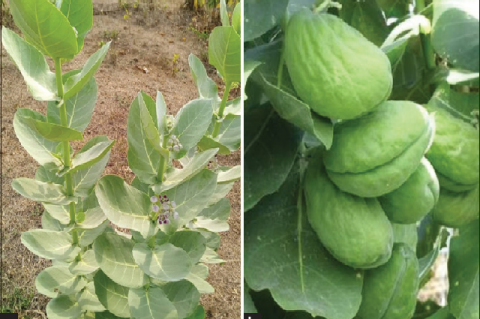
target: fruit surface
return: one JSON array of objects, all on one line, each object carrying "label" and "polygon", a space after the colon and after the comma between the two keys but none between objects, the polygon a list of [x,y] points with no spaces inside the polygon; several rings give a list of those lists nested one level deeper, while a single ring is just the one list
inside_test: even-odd
[{"label": "fruit surface", "polygon": [[351,119],[372,110],[390,96],[393,84],[391,65],[387,57],[379,48],[369,41],[359,32],[335,16],[328,14],[316,14],[306,8],[292,15],[287,27],[285,41],[285,60],[292,82],[299,97],[313,109],[318,114],[335,119]]},{"label": "fruit surface", "polygon": [[433,168],[426,158],[423,158],[420,165],[412,175],[408,179],[405,183],[395,190],[379,198],[380,203],[386,214],[390,220],[395,223],[406,224],[413,224],[420,220],[433,209],[438,200],[439,194],[439,183]]},{"label": "fruit surface", "polygon": [[359,311],[357,315],[359,319],[411,319],[415,311],[417,292],[419,283],[418,278],[419,266],[415,253],[407,245],[401,244],[395,244],[393,250],[391,259],[385,264],[375,269],[366,271],[365,276],[362,294],[362,303]]},{"label": "fruit surface", "polygon": [[479,181],[479,131],[471,123],[467,122],[458,114],[453,111],[445,109],[433,102],[426,106],[428,111],[434,114],[436,126],[435,129],[435,136],[431,147],[427,153],[426,156],[437,172],[441,186],[451,191],[460,192],[474,189],[477,185]]},{"label": "fruit surface", "polygon": [[391,224],[382,209],[377,199],[358,197],[341,191],[330,181],[323,166],[321,157],[317,157],[310,161],[305,177],[304,186],[308,219],[312,227],[323,244],[336,259],[349,266],[356,268],[372,268],[384,264],[390,257],[393,244],[393,232]]},{"label": "fruit surface", "polygon": [[361,197],[378,197],[391,192],[402,185],[418,167],[432,140],[434,127],[434,121],[423,107],[412,102],[404,101],[389,101],[383,103],[373,112],[357,119],[341,122],[334,127],[334,136],[332,148],[326,153],[325,164],[329,177],[342,190]]},{"label": "fruit surface", "polygon": [[438,203],[432,211],[432,216],[434,221],[442,225],[449,227],[457,228],[468,223],[478,218],[479,216],[479,187],[477,183],[477,187],[472,190],[463,192],[453,192],[443,188],[440,189],[440,195]]}]

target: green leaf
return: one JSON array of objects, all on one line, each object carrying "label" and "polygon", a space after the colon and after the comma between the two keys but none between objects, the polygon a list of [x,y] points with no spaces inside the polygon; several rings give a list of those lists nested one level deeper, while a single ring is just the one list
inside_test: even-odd
[{"label": "green leaf", "polygon": [[60,205],[67,205],[71,202],[75,201],[77,199],[74,197],[67,197],[64,192],[64,188],[63,185],[48,183],[41,182],[33,179],[25,178],[19,178],[12,181],[12,188],[17,192],[23,196],[34,201],[44,202],[49,203]]},{"label": "green leaf", "polygon": [[206,99],[212,99],[218,104],[220,100],[218,96],[218,89],[216,83],[208,76],[205,68],[201,60],[191,53],[188,60],[191,73],[194,81],[197,87],[198,92],[200,97]]},{"label": "green leaf", "polygon": [[432,35],[432,43],[437,53],[458,68],[469,70],[475,72],[479,72],[479,2],[476,0],[434,0],[434,15]]},{"label": "green leaf", "polygon": [[128,296],[128,301],[133,318],[144,319],[177,319],[179,316],[175,307],[168,299],[161,287],[149,287],[151,288],[130,289]]},{"label": "green leaf", "polygon": [[84,219],[81,221],[77,220],[77,224],[79,228],[86,229],[92,229],[97,227],[105,221],[106,217],[98,203],[97,199],[93,191],[84,201],[82,206],[83,206],[81,211],[84,215]]},{"label": "green leaf", "polygon": [[110,140],[102,141],[99,139],[94,140],[97,143],[90,143],[74,156],[72,160],[72,167],[65,173],[72,173],[91,167],[100,161],[109,153],[115,142]]},{"label": "green leaf", "polygon": [[413,1],[411,0],[377,0],[378,4],[380,5],[384,12],[387,18],[391,18],[392,17],[397,18],[401,18],[408,14],[410,11],[410,5],[411,7]]},{"label": "green leaf", "polygon": [[222,199],[227,196],[227,195],[233,187],[235,183],[228,183],[226,184],[217,184],[215,190],[210,199],[207,205],[208,206],[214,205],[215,204]]},{"label": "green leaf", "polygon": [[203,255],[206,249],[206,240],[200,233],[192,231],[178,231],[173,234],[168,240],[168,242],[175,246],[184,250],[188,255],[192,263],[192,264],[196,264],[200,259]]},{"label": "green leaf", "polygon": [[227,101],[226,106],[226,107],[224,110],[224,115],[226,116],[228,115],[241,116],[242,112],[242,101],[241,97],[238,97],[233,100]]},{"label": "green leaf", "polygon": [[264,0],[260,1],[254,0],[245,0],[244,5],[244,42],[250,41],[259,37],[274,27],[280,24],[282,19],[285,14],[289,0]]},{"label": "green leaf", "polygon": [[439,310],[433,315],[427,318],[428,319],[455,319],[455,318],[451,313],[450,315],[449,309],[448,307],[444,307]]},{"label": "green leaf", "polygon": [[45,210],[42,215],[41,220],[41,224],[43,229],[57,231],[61,231],[65,230],[65,225],[69,223],[69,217],[67,221],[67,222],[63,224],[58,220],[53,217],[52,216],[47,210]]},{"label": "green leaf", "polygon": [[35,179],[42,182],[48,183],[52,183],[56,184],[63,185],[65,181],[63,177],[63,176],[58,175],[59,169],[55,164],[51,163],[50,163],[43,166],[40,166],[37,170],[35,174]]},{"label": "green leaf", "polygon": [[161,287],[166,296],[173,304],[177,310],[178,318],[185,318],[194,313],[200,300],[200,294],[193,284],[186,280],[183,280],[178,282],[168,283]]},{"label": "green leaf", "polygon": [[42,53],[41,53],[35,48],[12,31],[3,26],[2,31],[2,43],[7,53],[19,69],[26,83],[28,88],[34,99],[41,101],[49,101],[58,99],[56,93],[56,84],[55,75],[50,69]]},{"label": "green leaf", "polygon": [[88,284],[85,288],[81,294],[78,302],[82,310],[82,311],[86,311],[101,312],[106,310],[100,302],[95,292],[95,289],[94,282],[92,281],[88,283]]},{"label": "green leaf", "polygon": [[53,162],[56,166],[60,166],[61,162],[54,154],[56,153],[56,149],[59,143],[45,139],[40,133],[32,128],[29,124],[30,119],[38,120],[46,122],[45,116],[39,113],[29,109],[18,109],[14,117],[13,124],[16,135],[22,145],[29,154],[41,165],[45,165]]},{"label": "green leaf", "polygon": [[116,319],[121,318],[107,311],[103,311],[105,312],[99,312],[95,313],[95,319]]},{"label": "green leaf", "polygon": [[160,161],[160,154],[157,152],[148,139],[141,125],[141,113],[138,95],[130,106],[127,124],[128,154],[127,154],[129,166],[135,174],[143,183],[150,184],[156,183],[157,173]]},{"label": "green leaf", "polygon": [[133,248],[133,256],[136,262],[145,273],[154,278],[164,281],[178,281],[186,277],[189,273],[192,267],[192,262],[188,254],[182,249],[168,243],[160,246],[156,246],[153,250],[144,243],[137,243]]},{"label": "green leaf", "polygon": [[230,25],[230,22],[228,14],[228,9],[225,0],[220,0],[220,14],[222,25],[222,26],[227,27],[231,26]]},{"label": "green leaf", "polygon": [[69,269],[72,274],[79,275],[87,275],[92,273],[96,271],[99,267],[99,266],[95,258],[95,254],[93,250],[87,250],[87,251],[81,254],[80,256],[80,260],[76,260],[72,263],[70,264]]},{"label": "green leaf", "polygon": [[189,180],[181,184],[176,187],[165,192],[165,195],[172,201],[176,202],[176,209],[179,214],[178,219],[173,221],[173,222],[170,226],[173,228],[184,225],[197,216],[209,202],[210,198],[215,190],[217,175],[206,168]]},{"label": "green leaf", "polygon": [[211,248],[207,248],[205,252],[205,253],[200,260],[202,263],[211,264],[220,264],[225,263],[225,260],[221,259],[216,251],[215,251]]},{"label": "green leaf", "polygon": [[75,227],[79,237],[79,246],[83,248],[89,246],[94,242],[96,238],[102,234],[109,225],[109,221],[104,221],[104,222],[95,228],[87,229],[83,229],[79,227]]},{"label": "green leaf", "polygon": [[238,34],[240,35],[241,33],[241,8],[242,8],[241,4],[238,3],[235,7],[233,12],[232,15],[232,25],[237,33]]},{"label": "green leaf", "polygon": [[[147,277],[136,263],[132,251],[135,243],[134,242],[114,233],[104,233],[96,239],[93,248],[97,262],[101,270],[110,278],[120,285],[130,288],[137,288],[142,286],[148,282]],[[114,312],[104,305],[109,311]]]},{"label": "green leaf", "polygon": [[219,172],[217,180],[217,183],[221,184],[233,182],[239,180],[241,177],[241,166],[237,165],[225,171]]},{"label": "green leaf", "polygon": [[60,291],[60,293],[69,295],[78,292],[84,288],[87,284],[87,282],[84,278],[71,273],[67,267],[63,266],[54,266],[45,269],[36,277],[35,281],[35,285],[38,291],[43,294],[50,298],[56,298]]},{"label": "green leaf", "polygon": [[228,218],[230,214],[230,204],[228,198],[224,198],[217,203],[204,209],[197,217],[194,222],[195,228],[199,228],[207,230],[213,232],[224,232],[229,230]]},{"label": "green leaf", "polygon": [[186,279],[192,283],[197,289],[200,293],[205,294],[209,294],[214,293],[214,289],[209,283],[205,281],[205,278],[207,278],[209,270],[207,266],[202,264],[197,264],[192,268],[191,272],[187,275]]},{"label": "green leaf", "polygon": [[293,165],[301,139],[301,135],[293,126],[279,117],[269,105],[265,105],[250,109],[246,112],[244,121],[247,123],[244,132],[244,138],[245,148],[244,155],[245,159],[244,170],[244,208],[246,212],[256,205],[261,198],[278,190],[285,180]]},{"label": "green leaf", "polygon": [[[97,99],[97,94],[98,88],[95,79],[91,78],[83,88],[76,94],[64,102],[67,112],[67,122],[69,128],[83,132],[90,122]],[[59,110],[56,102],[49,102],[47,106],[47,114],[48,122],[57,124],[61,123]]]},{"label": "green leaf", "polygon": [[66,17],[48,0],[12,0],[10,3],[11,12],[15,22],[24,35],[27,41],[31,43],[44,54],[48,55],[53,58],[59,58],[72,59],[78,52],[77,37],[72,27]]},{"label": "green leaf", "polygon": [[35,254],[46,259],[57,259],[68,260],[73,258],[81,251],[80,247],[74,246],[72,243],[72,236],[66,232],[54,231],[39,229],[32,230],[22,233],[21,238],[22,244]]},{"label": "green leaf", "polygon": [[185,319],[204,319],[206,318],[205,311],[203,307],[204,306],[198,305],[192,314]]},{"label": "green leaf", "polygon": [[342,4],[342,8],[340,11],[340,17],[351,26],[358,30],[361,33],[369,40],[379,47],[388,35],[389,31],[387,27],[387,23],[382,10],[376,1],[362,1],[362,2],[346,0],[342,0],[338,1]]},{"label": "green leaf", "polygon": [[215,67],[222,76],[226,83],[239,82],[241,81],[241,39],[233,27],[227,26],[223,26],[221,27],[216,27],[210,35],[209,42],[209,63]]},{"label": "green leaf", "polygon": [[152,187],[155,193],[158,194],[162,193],[167,190],[171,189],[188,180],[194,176],[206,167],[211,159],[214,157],[218,149],[213,149],[198,153],[191,159],[191,161],[181,169],[175,169],[165,174],[165,179],[162,184],[153,185]]},{"label": "green leaf", "polygon": [[213,115],[212,100],[202,99],[198,99],[188,102],[177,114],[175,120],[175,125],[173,129],[172,134],[176,135],[182,146],[182,150],[178,153],[181,153],[175,158],[179,158],[186,154],[186,151],[195,146],[200,140],[208,129]]},{"label": "green leaf", "polygon": [[24,123],[30,127],[31,131],[34,131],[39,134],[44,138],[51,141],[57,142],[70,141],[74,141],[83,140],[83,136],[81,132],[73,129],[56,124],[48,123],[38,120],[32,118],[24,117]]},{"label": "green leaf", "polygon": [[74,296],[64,295],[60,295],[54,299],[50,300],[46,307],[46,312],[49,319],[73,319],[80,318],[81,314],[81,308],[78,302]]},{"label": "green leaf", "polygon": [[145,95],[145,99],[149,99],[153,102],[149,96],[142,92],[137,95],[140,114],[141,125],[146,137],[150,143],[157,152],[163,156],[167,157],[167,151],[161,147],[160,134],[148,109],[146,105],[146,101],[143,100]]},{"label": "green leaf", "polygon": [[[94,284],[95,292],[101,304],[110,312],[118,317],[129,318],[131,317],[129,309],[128,298],[129,289],[125,287],[120,285],[113,281],[104,273],[100,270],[95,274],[94,279]],[[113,317],[103,313],[100,316],[100,318],[113,319]]]},{"label": "green leaf", "polygon": [[257,67],[261,65],[261,62],[257,61],[248,60],[244,59],[244,70],[243,68],[244,75],[242,83],[242,96],[244,96],[244,100],[248,100],[248,96],[245,91],[246,85],[250,77]]},{"label": "green leaf", "polygon": [[85,35],[89,32],[93,25],[93,6],[92,1],[78,0],[62,0],[60,9],[62,13],[66,16],[71,26],[74,27],[77,32],[77,38],[78,52],[80,52],[83,47]]},{"label": "green leaf", "polygon": [[[230,115],[226,115],[221,124],[218,136],[214,139],[210,137],[207,137],[207,146],[210,142],[212,144],[205,148],[202,144],[202,149],[215,148],[220,148],[219,154],[230,154],[225,152],[225,147],[230,151],[234,151],[240,148],[241,142],[241,116],[229,114]],[[210,135],[213,131],[213,123],[209,129]]]},{"label": "green leaf", "polygon": [[460,229],[460,236],[452,238],[450,245],[450,254],[448,263],[450,290],[449,288],[448,301],[450,312],[458,319],[473,319],[479,317],[479,221],[477,220]]},{"label": "green leaf", "polygon": [[361,273],[338,262],[329,254],[319,241],[317,236],[308,223],[306,215],[301,206],[297,207],[299,192],[299,173],[293,172],[278,192],[267,197],[257,204],[245,221],[245,278],[249,287],[256,291],[269,289],[277,303],[285,310],[304,310],[315,316],[322,316],[332,319],[350,319],[354,317],[360,307],[363,278]]},{"label": "green leaf", "polygon": [[[64,100],[68,100],[78,93],[88,83],[95,73],[100,66],[107,53],[110,46],[110,42],[109,42],[92,55],[86,62],[84,66],[81,71],[77,74],[73,76],[69,77],[65,83],[64,90]],[[41,1],[37,0],[35,1]]]},{"label": "green leaf", "polygon": [[101,178],[95,189],[96,195],[101,208],[110,221],[119,227],[132,229],[140,232],[145,237],[149,237],[155,233],[155,224],[151,219],[150,214],[152,211],[152,204],[149,196],[124,182],[123,179],[115,175],[108,175]]},{"label": "green leaf", "polygon": [[243,298],[244,308],[244,313],[258,313],[257,309],[256,309],[252,299],[248,290],[249,290],[245,283],[245,285]]},{"label": "green leaf", "polygon": [[450,69],[446,78],[449,84],[454,85],[470,85],[474,84],[478,86],[479,81],[479,77],[480,77],[478,72],[474,73],[473,73],[469,71]]},{"label": "green leaf", "polygon": [[165,101],[162,93],[157,91],[156,103],[155,104],[156,122],[156,126],[161,134],[163,134],[165,129],[165,117],[167,110],[166,102]]}]

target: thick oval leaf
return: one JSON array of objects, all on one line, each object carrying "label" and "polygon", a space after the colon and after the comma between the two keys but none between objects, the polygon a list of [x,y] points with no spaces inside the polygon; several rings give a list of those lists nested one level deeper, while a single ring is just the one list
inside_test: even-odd
[{"label": "thick oval leaf", "polygon": [[244,4],[244,42],[250,41],[262,35],[274,27],[280,24],[289,3],[289,0],[264,0],[260,1],[254,0],[246,0]]},{"label": "thick oval leaf", "polygon": [[[68,78],[65,84],[64,92],[64,100],[68,100],[78,93],[88,83],[95,73],[100,66],[107,53],[110,46],[110,42],[109,42],[92,55],[86,62],[84,66],[81,71],[77,74]],[[35,1],[41,1],[37,0]]]},{"label": "thick oval leaf", "polygon": [[21,144],[30,155],[41,165],[45,165],[53,162],[56,166],[60,166],[61,162],[54,154],[56,153],[56,149],[59,144],[58,142],[51,141],[45,138],[37,131],[33,129],[29,124],[30,119],[46,122],[45,116],[39,113],[29,109],[18,109],[14,117],[13,124],[16,135]]},{"label": "thick oval leaf", "polygon": [[301,139],[301,134],[293,126],[279,117],[269,105],[266,105],[258,107],[252,108],[246,112],[244,121],[246,123],[244,139],[245,147],[244,155],[245,159],[244,170],[244,207],[245,211],[250,210],[261,198],[278,190],[287,177],[293,165]]},{"label": "thick oval leaf", "polygon": [[24,119],[24,123],[29,126],[31,130],[36,132],[46,139],[54,142],[73,141],[83,140],[83,136],[81,132],[73,129],[56,124],[46,123],[40,120],[34,120],[36,119],[26,117]]},{"label": "thick oval leaf", "polygon": [[93,25],[93,6],[92,1],[76,0],[62,0],[60,8],[61,12],[66,16],[71,26],[74,27],[77,32],[77,36],[78,52],[80,52],[83,47],[85,35],[89,32]]},{"label": "thick oval leaf", "polygon": [[70,264],[69,269],[69,270],[72,274],[79,275],[85,275],[90,274],[96,271],[99,267],[99,266],[96,260],[94,251],[92,250],[87,250],[86,252],[82,253],[80,257],[81,257],[80,260],[76,260]]},{"label": "thick oval leaf", "polygon": [[233,12],[232,15],[232,25],[237,33],[238,34],[240,35],[241,33],[241,25],[242,17],[241,15],[242,5],[238,3],[235,7]]},{"label": "thick oval leaf", "polygon": [[37,291],[51,298],[56,298],[60,292],[67,295],[75,293],[80,291],[87,285],[87,281],[82,277],[72,274],[66,266],[55,266],[44,269],[36,278],[35,283]]},{"label": "thick oval leaf", "polygon": [[79,239],[79,246],[83,248],[88,246],[92,244],[98,236],[100,236],[105,230],[109,225],[109,221],[104,221],[103,223],[98,226],[94,228],[88,229],[83,229],[79,227],[77,227],[73,228],[77,231]]},{"label": "thick oval leaf", "polygon": [[[94,284],[95,292],[101,304],[111,313],[116,316],[126,318],[131,318],[128,302],[128,297],[129,289],[114,282],[106,275],[100,270],[95,274],[94,279]],[[114,318],[106,313],[101,313],[100,318]]]},{"label": "thick oval leaf", "polygon": [[460,236],[452,238],[450,246],[450,254],[448,264],[448,268],[450,288],[448,296],[448,303],[450,308],[450,312],[458,319],[473,319],[479,317],[479,221],[477,220],[460,229]]},{"label": "thick oval leaf", "polygon": [[241,39],[233,27],[227,26],[220,27],[216,27],[209,36],[209,63],[214,66],[222,76],[226,83],[239,82],[241,81]]},{"label": "thick oval leaf", "polygon": [[175,187],[184,182],[188,180],[194,176],[206,167],[210,160],[214,157],[218,150],[219,149],[212,149],[204,152],[197,153],[182,169],[175,169],[165,174],[165,179],[162,184],[153,185],[152,187],[155,193],[159,194],[165,191]]},{"label": "thick oval leaf", "polygon": [[180,318],[174,305],[167,297],[160,287],[151,287],[147,289],[142,288],[138,289],[130,289],[128,296],[128,303],[130,307],[130,310],[134,318],[139,319],[176,319]]},{"label": "thick oval leaf", "polygon": [[[141,123],[145,136],[156,151],[160,153],[163,156],[168,156],[167,150],[166,150],[161,147],[161,143],[160,134],[154,121],[155,114],[152,115],[147,107],[147,100],[150,100],[152,106],[154,105],[153,100],[149,96],[144,93],[140,92],[137,96]],[[152,109],[152,111],[156,109]]]},{"label": "thick oval leaf", "polygon": [[205,229],[212,232],[221,232],[228,231],[229,227],[228,220],[230,213],[230,201],[226,198],[224,198],[217,203],[206,208],[198,215],[194,222],[194,226],[197,228]]},{"label": "thick oval leaf", "polygon": [[191,315],[186,318],[187,319],[205,319],[206,317],[205,311],[202,305],[198,305],[197,307]]},{"label": "thick oval leaf", "polygon": [[197,289],[200,293],[205,294],[209,294],[214,293],[214,288],[206,281],[205,280],[207,277],[209,272],[209,268],[205,265],[201,264],[197,264],[192,268],[191,272],[187,275],[186,279],[192,283]]},{"label": "thick oval leaf", "polygon": [[227,196],[227,195],[233,187],[235,183],[229,183],[225,184],[217,184],[215,190],[212,195],[209,201],[208,202],[207,206],[210,206],[215,204],[222,199]]},{"label": "thick oval leaf", "polygon": [[[209,147],[204,147],[204,145],[199,145],[202,149],[215,148],[220,148],[219,154],[227,154],[231,153],[224,150],[225,146],[229,151],[234,151],[240,148],[241,142],[241,116],[229,114],[222,120],[220,128],[219,133],[216,138],[208,137],[207,144],[210,143]],[[210,136],[213,130],[213,124],[209,127]]]},{"label": "thick oval leaf", "polygon": [[95,289],[94,282],[92,281],[88,283],[88,284],[85,288],[80,295],[79,300],[79,304],[82,310],[82,311],[86,311],[101,312],[106,310],[100,302],[95,292]]},{"label": "thick oval leaf", "polygon": [[[82,89],[76,94],[67,100],[64,101],[67,113],[67,122],[69,128],[83,132],[90,122],[97,99],[98,88],[95,79],[92,77]],[[49,102],[47,106],[47,114],[48,122],[57,124],[61,123],[59,110],[56,102]]]},{"label": "thick oval leaf", "polygon": [[240,179],[241,177],[241,167],[242,166],[238,165],[223,171],[219,172],[217,180],[217,183],[221,184],[233,182]]},{"label": "thick oval leaf", "polygon": [[72,236],[66,232],[54,231],[39,229],[37,229],[22,233],[21,238],[22,244],[35,254],[43,258],[50,259],[71,260],[81,251],[80,247],[74,246],[72,243]]},{"label": "thick oval leaf", "polygon": [[58,99],[56,93],[56,84],[55,75],[50,69],[42,53],[41,53],[34,47],[13,32],[2,26],[2,42],[5,49],[10,57],[14,62],[21,72],[29,90],[34,99],[41,101],[50,101]]},{"label": "thick oval leaf", "polygon": [[216,187],[216,182],[217,178],[216,174],[209,170],[204,169],[189,180],[165,192],[165,195],[172,201],[176,202],[176,209],[179,215],[177,220],[175,220],[169,225],[169,229],[175,228],[186,224],[198,215],[208,203]]},{"label": "thick oval leaf", "polygon": [[46,312],[49,319],[75,319],[80,318],[81,314],[81,308],[78,302],[74,296],[64,295],[60,295],[54,299],[50,300],[46,307]]},{"label": "thick oval leaf", "polygon": [[77,199],[74,197],[68,197],[64,194],[65,188],[61,185],[41,182],[33,179],[23,178],[17,178],[12,183],[12,188],[17,192],[23,196],[34,201],[44,202],[49,203],[60,205],[67,205],[71,202],[75,201]]},{"label": "thick oval leaf", "polygon": [[444,58],[448,59],[449,62],[458,68],[469,70],[475,72],[479,72],[479,4],[478,0],[434,0],[434,17],[432,35],[432,43],[436,51]]},{"label": "thick oval leaf", "polygon": [[80,170],[89,168],[100,161],[109,153],[115,142],[110,140],[104,141],[97,139],[94,141],[97,143],[89,143],[87,147],[82,148],[82,150],[75,155],[72,160],[72,167],[66,173],[73,173]]},{"label": "thick oval leaf", "polygon": [[243,300],[244,306],[244,313],[258,313],[257,309],[256,309],[250,294],[248,290],[249,290],[248,287],[245,287],[244,290]]},{"label": "thick oval leaf", "polygon": [[182,146],[182,150],[180,152],[180,156],[175,156],[178,158],[186,154],[186,151],[193,147],[198,143],[209,127],[213,113],[212,100],[202,99],[197,99],[186,104],[177,114],[175,120],[175,125],[172,133],[177,136]]},{"label": "thick oval leaf", "polygon": [[197,88],[200,97],[207,99],[213,99],[217,103],[221,100],[218,96],[218,89],[216,83],[208,76],[205,68],[203,64],[200,59],[198,59],[194,54],[190,54],[188,59],[191,73]]},{"label": "thick oval leaf", "polygon": [[150,214],[152,211],[152,204],[148,195],[125,183],[122,178],[115,175],[106,175],[97,184],[95,191],[98,201],[104,213],[112,223],[120,227],[132,229],[138,231],[145,237],[149,237],[155,233],[155,222],[152,222]]},{"label": "thick oval leaf", "polygon": [[[114,233],[104,233],[96,239],[93,248],[98,265],[107,276],[120,285],[130,288],[137,288],[143,286],[147,281],[147,277],[136,263],[132,251],[134,246],[134,242],[127,239]],[[111,311],[107,306],[106,308]]]},{"label": "thick oval leaf", "polygon": [[332,319],[350,319],[354,317],[360,307],[363,278],[361,273],[338,262],[326,251],[309,225],[302,205],[296,206],[302,201],[298,199],[299,193],[299,173],[292,173],[278,192],[263,199],[246,218],[245,225],[245,278],[250,288],[256,291],[269,289],[277,303],[285,310],[304,310],[315,316],[322,316]]},{"label": "thick oval leaf", "polygon": [[57,231],[61,231],[65,230],[66,224],[68,224],[68,220],[65,224],[60,223],[57,219],[53,218],[51,214],[46,210],[45,210],[42,215],[41,221],[43,229]]},{"label": "thick oval leaf", "polygon": [[166,296],[173,304],[177,310],[178,318],[185,318],[194,313],[200,300],[200,294],[193,284],[186,280],[182,280],[182,281],[171,283],[164,284],[161,288]]},{"label": "thick oval leaf", "polygon": [[205,253],[200,260],[202,263],[209,264],[220,264],[225,263],[225,260],[221,259],[216,251],[215,251],[211,248],[207,247]]},{"label": "thick oval leaf", "polygon": [[47,0],[12,0],[10,3],[11,12],[13,16],[15,23],[25,36],[25,38],[44,54],[48,55],[53,58],[61,58],[70,59],[74,57],[78,52],[77,38],[74,30],[67,19],[54,4]]},{"label": "thick oval leaf", "polygon": [[186,277],[189,273],[192,267],[192,262],[188,254],[183,249],[178,248],[171,244],[165,244],[152,249],[144,243],[137,243],[133,248],[133,256],[135,261],[146,274],[162,281],[178,281]]},{"label": "thick oval leaf", "polygon": [[[75,171],[73,175],[73,186],[75,195],[80,197],[84,197],[88,196],[99,179],[102,175],[109,159],[110,154],[110,150],[91,166],[81,169]],[[87,142],[80,150],[77,155],[88,151],[96,145],[107,145],[107,143],[114,143],[105,136],[96,136]],[[97,160],[98,158],[94,159]]]},{"label": "thick oval leaf", "polygon": [[183,249],[187,253],[191,260],[192,264],[196,264],[200,259],[203,255],[206,249],[206,240],[200,233],[192,231],[178,231],[173,234],[168,240],[168,242],[179,248]]}]

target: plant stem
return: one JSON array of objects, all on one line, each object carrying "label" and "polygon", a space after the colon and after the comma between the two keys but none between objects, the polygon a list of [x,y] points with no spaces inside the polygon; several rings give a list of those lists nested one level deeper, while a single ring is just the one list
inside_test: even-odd
[{"label": "plant stem", "polygon": [[[68,128],[68,123],[66,105],[65,101],[63,100],[64,96],[63,81],[61,65],[60,58],[55,58],[55,70],[57,89],[57,94],[60,99],[59,106],[59,111],[60,115],[61,125]],[[71,162],[70,145],[68,141],[64,141],[63,144],[63,159],[65,168],[67,169],[71,167]],[[65,179],[67,196],[74,196],[73,182],[73,178],[71,173],[65,174]],[[69,206],[70,223],[75,223],[76,220],[75,203],[71,202]],[[73,238],[73,244],[78,244],[78,234],[75,229],[72,234]]]},{"label": "plant stem", "polygon": [[[162,156],[163,155],[160,156],[159,171],[157,176],[160,180],[162,183],[164,180],[164,176],[169,158],[169,152],[167,149],[167,153],[166,157]],[[162,148],[166,149],[167,147],[168,135],[163,135],[162,142]]]},{"label": "plant stem", "polygon": [[232,82],[227,82],[226,85],[223,95],[221,103],[219,109],[217,117],[217,121],[216,121],[212,135],[213,138],[216,138],[218,135],[220,130],[221,124],[223,120],[223,116],[226,105],[231,87],[232,87]]},{"label": "plant stem", "polygon": [[425,20],[425,22],[421,23],[420,28],[420,37],[424,53],[425,59],[426,64],[429,70],[432,70],[436,68],[435,52],[431,41],[431,36],[432,28],[431,24],[429,20]]},{"label": "plant stem", "polygon": [[425,4],[425,0],[416,0],[416,2],[415,9],[417,13],[418,13],[425,9],[426,5]]}]

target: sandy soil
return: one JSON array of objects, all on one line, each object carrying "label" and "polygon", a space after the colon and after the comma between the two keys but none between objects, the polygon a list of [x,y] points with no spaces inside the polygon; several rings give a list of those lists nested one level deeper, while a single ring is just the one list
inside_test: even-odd
[{"label": "sandy soil", "polygon": [[[94,27],[87,37],[83,52],[72,61],[64,66],[64,72],[81,67],[88,57],[98,49],[101,41],[107,42],[113,40],[112,46],[96,77],[99,88],[99,95],[92,121],[85,131],[85,142],[96,135],[105,135],[116,140],[105,174],[119,174],[130,182],[134,177],[128,166],[126,154],[127,150],[126,128],[129,106],[140,89],[155,97],[157,89],[163,93],[171,114],[175,114],[184,104],[198,96],[188,66],[188,57],[191,52],[201,59],[212,77],[216,77],[207,60],[207,43],[199,34],[191,30],[192,26],[201,31],[212,27],[209,17],[186,12],[180,8],[182,1],[153,2],[149,5],[130,12],[130,19],[124,19],[125,12],[113,1],[99,0],[95,6]],[[41,226],[42,206],[25,199],[11,189],[12,179],[19,177],[33,177],[38,165],[22,148],[15,136],[12,125],[13,116],[17,108],[26,107],[45,113],[46,104],[37,102],[30,97],[21,75],[3,49],[2,54],[2,143],[1,156],[3,168],[1,174],[2,179],[3,239],[2,247],[3,257],[2,289],[4,298],[20,293],[19,301],[27,299],[19,318],[44,318],[47,298],[36,293],[34,282],[36,275],[47,266],[51,263],[30,253],[20,242],[20,233]],[[215,288],[215,294],[203,296],[201,301],[207,312],[207,318],[239,318],[241,305],[240,188],[238,181],[228,196],[233,207],[229,221],[230,231],[222,234],[222,243],[218,252],[225,264],[211,266],[208,280]],[[240,152],[218,158],[221,164],[240,165]],[[178,64],[172,65],[174,54],[179,54]],[[221,92],[224,88],[217,77]],[[233,93],[239,95],[238,90]]]}]

